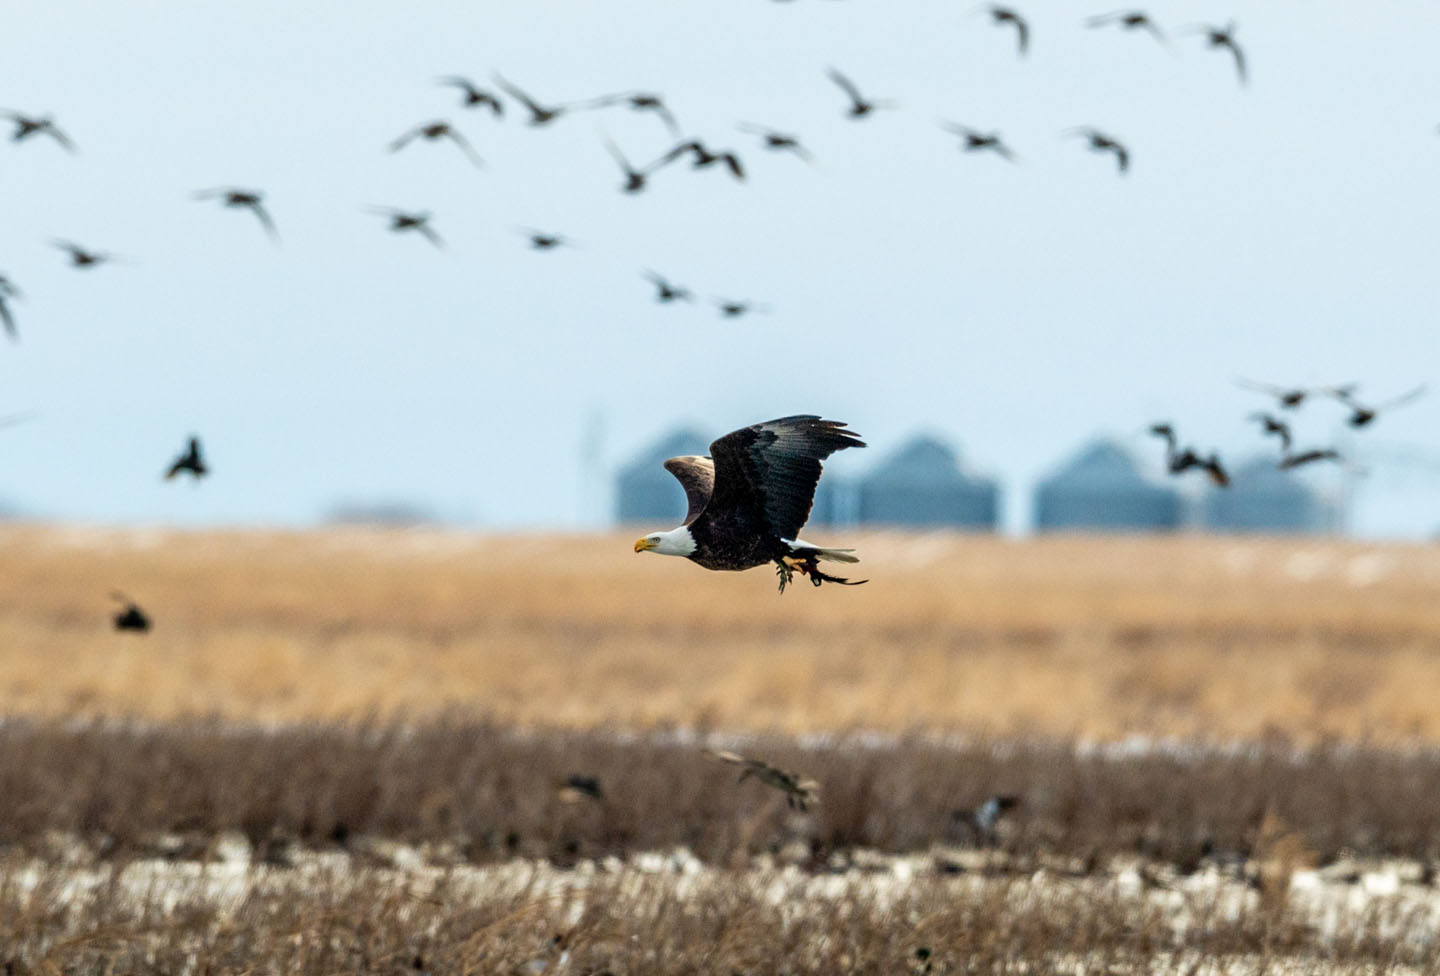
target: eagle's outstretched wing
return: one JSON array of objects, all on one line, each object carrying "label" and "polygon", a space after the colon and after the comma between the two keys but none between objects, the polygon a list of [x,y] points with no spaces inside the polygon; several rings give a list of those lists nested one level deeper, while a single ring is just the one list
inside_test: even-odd
[{"label": "eagle's outstretched wing", "polygon": [[711,498],[715,479],[715,464],[709,457],[697,456],[680,456],[671,458],[664,462],[664,467],[677,478],[685,491],[688,507],[683,524],[689,526],[707,506]]},{"label": "eagle's outstretched wing", "polygon": [[797,415],[756,424],[731,433],[713,442],[710,449],[714,465],[714,485],[707,514],[711,519],[723,522],[729,512],[737,510],[762,519],[781,539],[795,539],[808,518],[821,471],[821,461],[840,449],[866,446],[844,423],[822,419],[815,415]]}]

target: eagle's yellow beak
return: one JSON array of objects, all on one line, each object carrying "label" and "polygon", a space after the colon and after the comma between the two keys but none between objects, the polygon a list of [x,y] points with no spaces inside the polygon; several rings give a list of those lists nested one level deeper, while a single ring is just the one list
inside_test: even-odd
[{"label": "eagle's yellow beak", "polygon": [[634,551],[637,553],[649,550],[654,548],[654,544],[650,542],[647,538],[639,538],[634,545]]}]

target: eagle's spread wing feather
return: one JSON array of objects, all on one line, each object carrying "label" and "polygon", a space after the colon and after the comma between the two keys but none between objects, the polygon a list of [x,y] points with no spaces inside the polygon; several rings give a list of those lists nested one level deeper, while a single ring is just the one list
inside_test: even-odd
[{"label": "eagle's spread wing feather", "polygon": [[715,481],[708,514],[718,519],[733,509],[747,510],[764,519],[770,530],[783,539],[795,539],[809,516],[821,471],[821,461],[840,449],[866,445],[842,423],[822,419],[815,415],[798,415],[760,423],[728,434],[711,444]]},{"label": "eagle's spread wing feather", "polygon": [[710,501],[715,479],[715,464],[709,457],[693,456],[680,456],[671,458],[664,462],[664,467],[677,478],[684,490],[687,498],[688,508],[683,524],[687,526],[694,522]]}]

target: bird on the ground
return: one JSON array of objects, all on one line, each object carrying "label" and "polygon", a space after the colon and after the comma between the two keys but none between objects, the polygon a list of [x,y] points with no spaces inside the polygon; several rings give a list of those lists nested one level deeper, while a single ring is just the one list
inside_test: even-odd
[{"label": "bird on the ground", "polygon": [[263,206],[263,194],[258,191],[241,189],[230,187],[223,187],[198,191],[193,196],[196,200],[221,199],[223,206],[234,208],[245,208],[252,211],[272,240],[279,241],[278,232],[271,217]]},{"label": "bird on the ground", "polygon": [[413,231],[422,235],[436,247],[443,249],[445,245],[441,238],[431,225],[432,214],[427,211],[410,212],[388,207],[373,206],[366,209],[370,212],[385,216],[390,220],[390,230],[394,232]]},{"label": "bird on the ground", "polygon": [[699,139],[692,139],[675,146],[654,163],[649,169],[658,169],[688,154],[692,156],[692,169],[706,168],[719,163],[724,163],[736,180],[745,180],[745,172],[737,154],[730,150],[712,150]]},{"label": "bird on the ground", "polygon": [[1423,384],[1393,399],[1376,405],[1364,405],[1353,398],[1354,387],[1343,388],[1332,395],[1350,409],[1351,413],[1346,422],[1350,427],[1363,428],[1375,421],[1380,413],[1412,402],[1426,391],[1427,385]]},{"label": "bird on the ground", "polygon": [[523,91],[509,82],[498,73],[493,76],[496,83],[500,88],[527,108],[531,114],[527,124],[537,127],[547,125],[560,117],[572,107],[570,105],[558,104],[549,106],[540,104]]},{"label": "bird on the ground", "polygon": [[89,250],[71,241],[57,239],[52,242],[54,246],[69,253],[71,266],[80,269],[92,268],[102,264],[112,262],[116,260],[114,255],[107,252]]},{"label": "bird on the ground", "polygon": [[1093,127],[1077,127],[1066,130],[1065,135],[1080,135],[1088,140],[1088,148],[1094,152],[1109,152],[1115,154],[1118,171],[1123,175],[1128,171],[1130,158],[1128,148],[1116,139]]},{"label": "bird on the ground", "polygon": [[621,187],[622,192],[633,194],[641,191],[646,187],[649,171],[636,169],[613,142],[608,137],[605,141],[605,146],[622,170],[625,176],[625,182]]},{"label": "bird on the ground", "polygon": [[1275,398],[1279,406],[1286,409],[1295,409],[1302,405],[1306,399],[1317,396],[1328,396],[1342,399],[1351,394],[1359,387],[1356,383],[1325,387],[1306,387],[1286,386],[1238,378],[1235,383],[1243,388],[1265,393]]},{"label": "bird on the ground", "polygon": [[1166,440],[1166,471],[1174,476],[1196,468],[1204,470],[1215,485],[1225,487],[1229,485],[1230,478],[1220,461],[1217,453],[1213,452],[1207,457],[1201,456],[1191,448],[1180,449],[1177,436],[1172,426],[1167,423],[1155,423],[1150,428],[1150,433]]},{"label": "bird on the ground", "polygon": [[972,834],[977,841],[984,844],[994,843],[997,825],[1008,813],[1019,806],[1020,798],[1014,795],[997,794],[989,797],[977,807],[956,809],[951,812],[950,817],[952,826],[963,829]]},{"label": "bird on the ground", "polygon": [[1154,38],[1164,44],[1169,42],[1158,26],[1145,12],[1137,10],[1128,10],[1090,17],[1084,22],[1088,28],[1098,28],[1113,24],[1126,31],[1141,29],[1148,31]]},{"label": "bird on the ground", "polygon": [[122,609],[112,618],[114,630],[121,631],[148,632],[152,625],[150,617],[132,600],[120,591],[111,591],[111,597],[123,604]]},{"label": "bird on the ground", "polygon": [[17,143],[36,135],[48,135],[62,147],[72,153],[78,152],[73,142],[55,123],[51,116],[34,117],[12,110],[0,110],[0,115],[16,124],[10,139]]},{"label": "bird on the ground", "polygon": [[199,438],[193,435],[189,437],[186,449],[171,463],[164,476],[165,481],[171,480],[181,473],[187,473],[191,475],[193,480],[198,480],[209,474],[209,469],[203,458]]},{"label": "bird on the ground", "polygon": [[662,96],[654,92],[632,91],[603,96],[584,103],[584,107],[595,108],[603,108],[623,104],[635,111],[650,111],[660,118],[672,135],[676,136],[680,134],[678,123],[664,102]]},{"label": "bird on the ground", "polygon": [[763,147],[770,150],[791,152],[806,162],[813,162],[813,158],[807,149],[799,143],[798,137],[756,124],[742,122],[736,127],[741,131],[761,136]]},{"label": "bird on the ground", "polygon": [[1028,52],[1029,36],[1029,27],[1024,18],[1011,8],[992,4],[984,8],[990,15],[992,24],[997,25],[1011,24],[1015,27],[1017,34],[1018,55],[1024,56]]},{"label": "bird on the ground", "polygon": [[827,70],[829,78],[844,91],[851,100],[851,104],[846,112],[849,117],[859,119],[867,116],[877,109],[894,107],[892,101],[875,101],[864,98],[851,80],[839,71],[833,67]]},{"label": "bird on the ground", "polygon": [[1292,435],[1288,424],[1267,413],[1260,412],[1251,414],[1249,419],[1260,423],[1264,434],[1276,436],[1280,439],[1282,455],[1288,455],[1292,442]]},{"label": "bird on the ground", "polygon": [[668,459],[663,466],[682,483],[689,507],[683,525],[669,531],[649,534],[634,543],[634,551],[686,557],[708,570],[741,571],[774,562],[782,593],[795,572],[809,576],[814,587],[828,581],[856,586],[859,582],[828,575],[819,568],[818,561],[859,562],[852,550],[822,547],[799,539],[799,532],[809,517],[824,460],[836,451],[865,445],[845,424],[810,415],[797,415],[760,423],[731,432],[711,443],[709,456],[685,456]]},{"label": "bird on the ground", "polygon": [[693,302],[693,294],[689,289],[682,286],[674,285],[661,275],[656,272],[647,269],[641,273],[657,287],[656,300],[661,303],[669,303],[679,300]]},{"label": "bird on the ground", "polygon": [[403,148],[418,137],[433,141],[441,139],[448,139],[461,149],[476,167],[484,168],[484,162],[466,138],[462,135],[448,122],[438,120],[415,126],[390,143],[388,147],[390,152],[395,152]]},{"label": "bird on the ground", "polygon": [[11,340],[17,342],[19,338],[18,331],[8,301],[23,298],[20,291],[6,275],[0,275],[0,323]]},{"label": "bird on the ground", "polygon": [[1236,24],[1232,21],[1222,28],[1204,24],[1194,25],[1181,29],[1180,33],[1202,33],[1206,35],[1208,47],[1214,49],[1221,48],[1228,49],[1233,56],[1240,85],[1248,84],[1246,60],[1242,51],[1234,38]]},{"label": "bird on the ground", "polygon": [[532,228],[520,228],[519,232],[525,235],[529,241],[532,249],[544,251],[554,249],[564,245],[570,245],[574,243],[571,239],[559,234],[543,232]]},{"label": "bird on the ground", "polygon": [[963,138],[962,149],[967,152],[990,150],[1012,163],[1017,161],[1012,151],[1003,141],[998,132],[987,133],[956,123],[942,120],[941,125],[944,129]]},{"label": "bird on the ground", "polygon": [[751,776],[784,794],[788,805],[793,809],[805,811],[808,805],[817,801],[820,785],[817,781],[781,769],[761,760],[746,757],[729,750],[715,750],[706,748],[706,754],[725,763],[743,767],[737,783]]},{"label": "bird on the ground", "polygon": [[586,801],[602,801],[605,795],[599,777],[580,774],[572,774],[558,787],[557,796],[562,802],[575,803]]},{"label": "bird on the ground", "polygon": [[468,79],[462,76],[446,76],[437,80],[440,85],[459,87],[462,92],[462,107],[471,108],[478,106],[488,107],[495,118],[503,117],[504,108],[497,96],[490,92],[479,88]]}]

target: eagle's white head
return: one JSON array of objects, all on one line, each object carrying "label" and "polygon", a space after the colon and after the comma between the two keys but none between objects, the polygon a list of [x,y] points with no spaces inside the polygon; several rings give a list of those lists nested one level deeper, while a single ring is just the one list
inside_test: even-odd
[{"label": "eagle's white head", "polygon": [[637,540],[634,545],[635,552],[651,551],[659,554],[679,556],[688,556],[697,550],[695,541],[686,525],[667,532],[653,533]]}]

